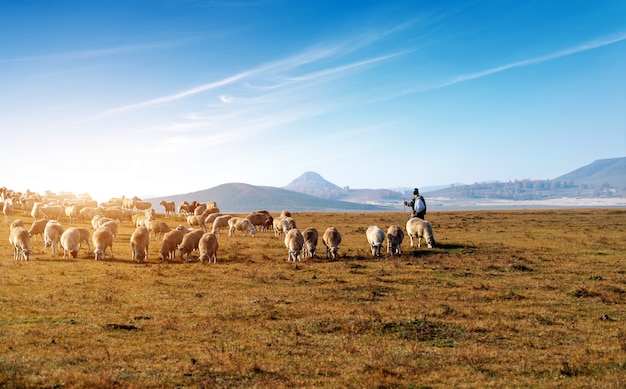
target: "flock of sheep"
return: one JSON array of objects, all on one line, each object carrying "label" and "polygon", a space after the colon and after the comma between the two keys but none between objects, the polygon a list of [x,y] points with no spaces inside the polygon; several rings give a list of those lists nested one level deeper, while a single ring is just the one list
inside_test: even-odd
[{"label": "flock of sheep", "polygon": [[[217,237],[221,235],[221,230],[227,228],[229,238],[237,234],[255,236],[258,230],[265,231],[273,230],[274,236],[280,238],[283,234],[288,261],[301,261],[301,257],[315,258],[319,235],[317,228],[309,227],[300,232],[290,212],[284,211],[275,218],[268,211],[255,211],[244,217],[234,216],[221,213],[216,203],[181,202],[176,209],[174,202],[160,201],[166,218],[184,217],[189,227],[179,224],[174,230],[164,221],[155,219],[156,213],[150,203],[137,198],[116,198],[99,205],[88,197],[82,198],[71,195],[58,196],[48,192],[44,197],[31,192],[19,193],[0,188],[0,196],[5,221],[11,223],[9,241],[14,251],[14,259],[28,260],[31,253],[30,242],[41,236],[45,253],[49,247],[54,255],[58,245],[63,251],[63,258],[69,257],[76,258],[83,243],[96,260],[105,260],[107,251],[113,256],[113,244],[119,225],[125,221],[131,221],[135,228],[130,238],[132,254],[131,261],[141,263],[147,259],[151,239],[161,239],[161,260],[175,260],[177,251],[181,259],[189,261],[194,259],[192,253],[197,250],[199,262],[216,262],[219,245]],[[405,236],[401,226],[391,225],[386,232],[374,225],[367,228],[366,235],[373,257],[380,257],[383,244],[387,239],[387,253],[393,255],[401,253],[400,246]],[[417,247],[421,247],[421,240],[425,239],[429,248],[434,247],[435,243],[430,222],[411,217],[406,224],[406,233],[410,236],[412,248],[417,238]],[[342,235],[335,227],[329,227],[322,233],[322,241],[326,248],[326,258],[336,260]],[[63,227],[58,220],[65,219],[71,223],[79,219],[91,221],[93,233],[82,227]],[[13,220],[16,210],[20,208],[23,215],[29,214],[35,219],[28,230],[20,219]]]}]

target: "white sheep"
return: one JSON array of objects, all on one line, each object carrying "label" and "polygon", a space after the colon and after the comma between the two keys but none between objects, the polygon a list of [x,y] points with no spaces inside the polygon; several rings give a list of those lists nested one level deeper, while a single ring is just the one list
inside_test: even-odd
[{"label": "white sheep", "polygon": [[177,246],[182,242],[184,234],[188,231],[184,227],[180,228],[176,227],[178,228],[168,232],[163,236],[163,239],[161,249],[162,260],[169,260],[175,258],[175,251],[177,248]]},{"label": "white sheep", "polygon": [[339,245],[341,242],[341,236],[338,230],[334,227],[328,227],[325,231],[322,238],[323,242],[326,247],[326,258],[330,258],[336,261],[338,254]]},{"label": "white sheep", "polygon": [[300,256],[304,243],[304,238],[301,232],[297,228],[293,228],[288,231],[285,235],[284,241],[285,245],[288,250],[288,261],[294,260],[292,262],[301,262]]},{"label": "white sheep", "polygon": [[12,218],[14,214],[14,208],[13,204],[11,200],[8,200],[4,203],[3,208],[3,213],[5,217],[5,222],[11,222]]},{"label": "white sheep", "polygon": [[112,259],[113,257],[113,251],[112,247],[114,238],[111,230],[105,227],[100,227],[92,234],[92,241],[94,245],[94,249],[93,251],[95,260],[106,260],[106,250],[108,246],[110,249]]},{"label": "white sheep", "polygon": [[161,200],[159,204],[164,207],[165,216],[166,218],[175,216],[174,215],[176,210],[175,203],[176,202],[172,201]]},{"label": "white sheep", "polygon": [[44,231],[44,253],[47,252],[47,247],[52,247],[52,253],[56,255],[56,247],[60,240],[60,238],[65,229],[62,226],[58,221],[54,220],[49,220],[46,225]]},{"label": "white sheep", "polygon": [[70,205],[65,207],[64,211],[65,215],[68,219],[69,223],[72,223],[78,216],[78,210],[76,206],[74,205]]},{"label": "white sheep", "polygon": [[288,232],[290,228],[289,224],[287,220],[285,220],[285,217],[278,217],[273,220],[273,226],[275,237],[280,237],[284,231],[285,234],[286,233]]},{"label": "white sheep", "polygon": [[40,235],[43,237],[44,232],[46,224],[48,223],[48,219],[41,219],[33,221],[28,231],[31,237],[34,237],[34,241],[38,240],[37,239],[37,236]]},{"label": "white sheep", "polygon": [[303,256],[312,258],[315,257],[316,248],[318,241],[319,234],[316,228],[312,227],[307,227],[302,233],[304,240],[303,252]]},{"label": "white sheep", "polygon": [[410,237],[411,241],[411,247],[414,247],[414,239],[417,239],[417,248],[421,247],[421,239],[424,238],[429,248],[435,247],[435,241],[430,222],[421,219],[416,217],[412,217],[407,221],[406,225],[406,229],[407,233]]},{"label": "white sheep", "polygon": [[191,254],[194,250],[198,249],[198,244],[204,233],[203,229],[198,229],[185,233],[182,241],[177,247],[179,251],[179,255],[182,261],[186,253],[187,256],[187,262],[191,261]]},{"label": "white sheep", "polygon": [[116,235],[117,235],[119,226],[119,222],[114,220],[111,220],[101,223],[102,219],[99,222],[99,228],[104,227],[109,229],[113,235],[114,239]]},{"label": "white sheep", "polygon": [[166,233],[170,231],[171,231],[171,229],[164,221],[160,220],[153,220],[148,223],[148,228],[150,235],[154,237],[154,239],[160,238]]},{"label": "white sheep", "polygon": [[10,230],[9,241],[14,251],[14,259],[17,260],[21,259],[25,260],[29,260],[31,252],[29,248],[29,242],[30,236],[28,232],[24,227],[16,226]]},{"label": "white sheep", "polygon": [[80,234],[80,240],[79,249],[83,242],[87,243],[88,248],[88,252],[91,252],[90,243],[90,233],[88,229],[83,227],[76,227]]},{"label": "white sheep", "polygon": [[141,263],[148,258],[148,251],[150,239],[150,234],[148,229],[144,226],[138,226],[135,230],[131,235],[130,239],[130,243],[132,252],[131,262]]},{"label": "white sheep", "polygon": [[88,207],[84,207],[79,210],[78,214],[83,223],[87,220],[92,220],[94,216],[98,215],[103,216],[102,212],[99,208],[95,207],[91,207],[89,205]]},{"label": "white sheep", "polygon": [[395,254],[401,254],[400,246],[404,238],[404,233],[400,226],[396,225],[392,225],[388,228],[387,235],[387,253],[389,253],[393,256]]},{"label": "white sheep", "polygon": [[229,227],[228,221],[233,217],[230,215],[223,215],[215,218],[215,219],[212,226],[212,233],[216,234],[221,236],[220,231],[221,228],[224,228]]},{"label": "white sheep", "polygon": [[380,251],[383,244],[385,238],[385,234],[383,230],[378,226],[372,225],[367,228],[366,233],[367,240],[371,248],[372,256],[376,257],[380,257]]},{"label": "white sheep", "polygon": [[208,232],[203,234],[198,244],[199,253],[200,253],[199,259],[202,264],[205,260],[210,263],[212,258],[214,264],[216,263],[217,251],[219,246],[217,238],[213,233]]},{"label": "white sheep", "polygon": [[62,234],[60,238],[60,243],[63,250],[63,258],[71,257],[76,258],[80,248],[81,238],[81,232],[75,227],[70,227],[65,230]]},{"label": "white sheep", "polygon": [[229,237],[235,237],[235,231],[241,231],[244,238],[248,233],[254,238],[256,234],[256,230],[253,224],[249,220],[242,217],[233,217],[228,220],[229,230]]}]

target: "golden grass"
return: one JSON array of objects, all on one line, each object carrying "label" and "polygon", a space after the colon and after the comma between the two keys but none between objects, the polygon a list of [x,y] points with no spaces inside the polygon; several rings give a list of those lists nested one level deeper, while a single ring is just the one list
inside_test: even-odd
[{"label": "golden grass", "polygon": [[[289,264],[283,241],[269,232],[246,238],[219,236],[218,264],[160,262],[160,242],[151,241],[149,260],[143,265],[130,264],[130,225],[123,226],[114,244],[115,259],[97,263],[83,249],[75,261],[43,253],[41,241],[30,244],[35,249],[30,261],[14,261],[8,241],[8,223],[0,223],[0,244],[0,387],[529,387],[624,387],[626,383],[626,209],[594,209],[588,210],[435,212],[428,213],[439,248],[411,250],[408,239],[402,244],[403,256],[372,259],[365,237],[365,229],[373,223],[385,229],[391,224],[405,225],[406,213],[294,213],[299,229],[314,225],[321,233],[328,226],[335,225],[343,235],[339,261],[326,261],[321,240],[317,259]],[[164,218],[173,227],[180,221]],[[27,226],[33,220],[23,216]]]}]

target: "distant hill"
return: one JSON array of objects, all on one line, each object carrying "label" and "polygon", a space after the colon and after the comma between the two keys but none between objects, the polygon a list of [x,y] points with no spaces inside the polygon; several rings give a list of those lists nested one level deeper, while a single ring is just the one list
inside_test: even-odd
[{"label": "distant hill", "polygon": [[320,174],[313,172],[306,172],[283,188],[289,190],[318,197],[348,202],[378,204],[400,204],[406,195],[400,192],[388,189],[351,189],[347,187],[342,188],[326,180]]},{"label": "distant hill", "polygon": [[598,186],[609,186],[617,188],[626,187],[626,157],[622,158],[617,158],[597,160],[590,164],[553,179],[559,181],[571,181],[578,185],[582,184]]},{"label": "distant hill", "polygon": [[160,200],[173,201],[177,204],[185,200],[202,202],[215,201],[222,212],[245,213],[263,209],[273,212],[279,212],[283,210],[298,211],[366,211],[389,210],[383,206],[368,204],[362,204],[316,197],[280,188],[265,186],[255,186],[243,183],[227,183],[205,190],[183,194],[149,199],[155,209],[163,210],[159,204]]}]

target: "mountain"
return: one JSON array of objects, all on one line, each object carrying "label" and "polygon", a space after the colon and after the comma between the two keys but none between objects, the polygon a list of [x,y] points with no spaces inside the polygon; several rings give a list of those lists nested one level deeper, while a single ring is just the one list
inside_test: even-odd
[{"label": "mountain", "polygon": [[579,185],[609,186],[617,188],[626,186],[626,157],[622,158],[617,158],[597,160],[590,164],[553,179],[559,181],[571,181]]},{"label": "mountain", "polygon": [[243,183],[227,183],[205,190],[171,196],[148,199],[155,209],[163,209],[159,204],[161,200],[173,201],[177,204],[185,200],[202,202],[215,201],[222,212],[245,213],[263,209],[273,212],[279,212],[283,210],[298,211],[366,211],[389,210],[383,206],[368,204],[362,204],[316,197],[280,188],[265,186],[255,186]]},{"label": "mountain", "polygon": [[346,202],[378,204],[381,205],[389,205],[401,203],[403,199],[407,195],[400,192],[388,189],[351,189],[348,187],[342,188],[326,180],[320,174],[313,172],[306,172],[282,188],[292,191],[309,195],[326,199],[332,199]]}]

